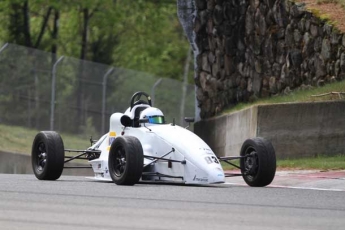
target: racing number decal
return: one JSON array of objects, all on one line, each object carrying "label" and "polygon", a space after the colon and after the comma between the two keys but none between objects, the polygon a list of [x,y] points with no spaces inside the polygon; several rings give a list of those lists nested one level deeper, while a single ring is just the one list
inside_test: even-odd
[{"label": "racing number decal", "polygon": [[214,156],[211,156],[212,160],[213,158],[214,163],[220,164],[219,163],[218,159]]},{"label": "racing number decal", "polygon": [[219,164],[219,163],[218,159],[214,156],[208,156],[206,157],[205,158],[205,159],[208,164],[215,163]]},{"label": "racing number decal", "polygon": [[206,162],[209,164],[213,163],[212,162],[212,161],[211,157],[207,156],[208,157],[205,157]]}]

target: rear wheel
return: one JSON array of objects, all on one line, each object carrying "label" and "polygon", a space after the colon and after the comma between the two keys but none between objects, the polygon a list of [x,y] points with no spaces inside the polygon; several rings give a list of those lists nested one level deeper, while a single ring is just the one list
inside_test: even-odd
[{"label": "rear wheel", "polygon": [[276,158],[274,149],[271,143],[267,140],[263,138],[255,138],[246,140],[242,146],[240,156],[247,156],[240,159],[241,172],[245,181],[249,186],[260,187],[268,185],[273,181],[275,175],[276,169]]},{"label": "rear wheel", "polygon": [[43,180],[54,180],[58,179],[61,175],[63,170],[64,164],[64,145],[62,139],[59,134],[53,131],[40,131],[36,136],[33,142],[31,155],[33,172],[38,179]]},{"label": "rear wheel", "polygon": [[120,136],[115,139],[112,144],[110,149],[108,161],[109,167],[109,173],[113,181],[118,185],[133,185],[138,182],[142,174],[143,168],[143,150],[140,141],[136,137],[128,136]]}]

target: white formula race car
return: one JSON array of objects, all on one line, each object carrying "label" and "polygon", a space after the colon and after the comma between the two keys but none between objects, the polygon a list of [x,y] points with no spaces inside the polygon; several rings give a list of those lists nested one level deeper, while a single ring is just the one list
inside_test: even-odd
[{"label": "white formula race car", "polygon": [[[84,150],[64,149],[64,144],[59,134],[53,131],[43,131],[38,133],[34,140],[32,148],[32,165],[35,176],[41,180],[55,180],[60,177],[64,168],[76,168],[84,166],[70,166],[64,164],[76,159],[84,159],[88,161],[94,173],[93,180],[112,181],[119,185],[133,185],[140,181],[154,181],[177,182],[188,184],[206,184],[225,183],[225,176],[242,176],[247,184],[251,186],[265,186],[271,183],[274,177],[276,169],[276,159],[274,149],[270,142],[262,138],[255,138],[246,140],[243,145],[239,156],[227,157],[217,157],[208,145],[196,135],[187,129],[174,124],[166,124],[161,110],[151,106],[151,100],[148,94],[141,92],[137,92],[132,96],[129,108],[123,113],[115,113],[111,115],[109,132],[105,134],[97,141],[90,140],[92,146]],[[225,174],[219,161],[227,162],[242,171],[237,174]],[[65,152],[75,152],[76,156],[65,156]],[[239,159],[240,165],[236,165],[229,161]],[[186,118],[186,122],[193,122],[194,118]]]}]

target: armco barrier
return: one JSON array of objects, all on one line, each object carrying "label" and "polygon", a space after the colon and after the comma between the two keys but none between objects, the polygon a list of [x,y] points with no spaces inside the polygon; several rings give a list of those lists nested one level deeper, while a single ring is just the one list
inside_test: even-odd
[{"label": "armco barrier", "polygon": [[194,127],[194,132],[202,138],[214,151],[219,156],[239,155],[241,146],[245,139],[255,137],[263,137],[269,139],[272,143],[275,149],[278,158],[309,156],[315,156],[319,154],[332,155],[341,154],[345,153],[345,101],[328,101],[326,102],[298,103],[290,103],[254,106],[250,108],[229,114],[197,122]]},{"label": "armco barrier", "polygon": [[[13,174],[33,174],[31,163],[31,157],[28,155],[13,153],[6,152],[0,151],[0,173]],[[80,168],[82,169],[64,169],[63,174],[64,175],[90,176],[93,176],[93,172],[91,168],[90,169],[86,169]]]}]

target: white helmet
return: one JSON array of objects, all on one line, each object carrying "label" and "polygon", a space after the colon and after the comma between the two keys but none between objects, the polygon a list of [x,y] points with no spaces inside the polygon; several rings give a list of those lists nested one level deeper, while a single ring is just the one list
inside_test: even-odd
[{"label": "white helmet", "polygon": [[148,107],[150,108],[147,108],[140,113],[140,119],[144,119],[145,118],[149,119],[149,123],[154,124],[164,124],[165,122],[164,117],[164,113],[163,115],[162,111],[157,108],[153,107]]}]

